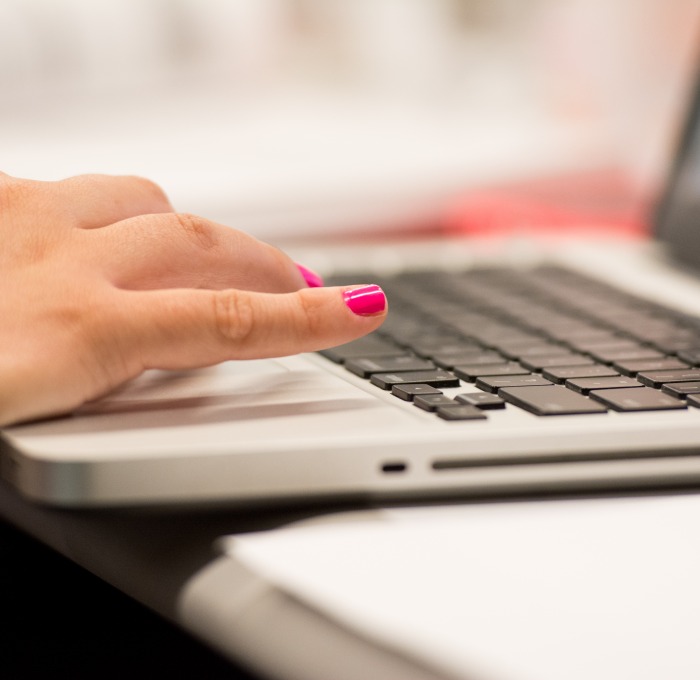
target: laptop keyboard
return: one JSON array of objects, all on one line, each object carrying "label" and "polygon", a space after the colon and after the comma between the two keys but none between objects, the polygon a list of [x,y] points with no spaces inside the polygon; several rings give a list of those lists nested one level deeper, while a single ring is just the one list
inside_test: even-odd
[{"label": "laptop keyboard", "polygon": [[[512,405],[539,416],[675,410],[700,406],[700,319],[675,311],[562,267],[545,266],[529,270],[482,268],[459,272],[429,271],[411,272],[384,279],[359,273],[328,281],[337,286],[370,279],[382,286],[389,300],[390,313],[382,328],[363,338],[319,353],[379,388],[443,419],[473,421],[488,419],[489,411]],[[450,397],[443,391],[448,388],[464,388],[463,393],[450,389]]]}]

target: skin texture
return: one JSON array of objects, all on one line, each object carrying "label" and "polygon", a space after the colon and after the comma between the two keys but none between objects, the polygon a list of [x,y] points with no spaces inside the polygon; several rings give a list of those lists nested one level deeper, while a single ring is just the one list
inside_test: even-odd
[{"label": "skin texture", "polygon": [[52,183],[0,175],[0,426],[66,413],[152,368],[179,370],[207,366],[226,360],[272,357],[316,350],[348,342],[379,327],[387,310],[362,315],[352,311],[342,295],[354,286],[339,288],[308,287],[296,264],[285,253],[246,234],[193,215],[176,213],[161,188],[143,177],[84,175]]}]

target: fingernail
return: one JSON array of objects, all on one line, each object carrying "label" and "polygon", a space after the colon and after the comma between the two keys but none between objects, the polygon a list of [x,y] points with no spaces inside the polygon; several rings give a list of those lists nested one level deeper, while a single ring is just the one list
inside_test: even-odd
[{"label": "fingernail", "polygon": [[374,315],[384,311],[386,307],[386,297],[382,289],[377,285],[372,284],[348,290],[343,293],[343,298],[345,303],[354,314],[365,316]]},{"label": "fingernail", "polygon": [[309,287],[324,287],[324,282],[321,276],[309,269],[300,264],[296,263],[296,265],[306,282]]}]

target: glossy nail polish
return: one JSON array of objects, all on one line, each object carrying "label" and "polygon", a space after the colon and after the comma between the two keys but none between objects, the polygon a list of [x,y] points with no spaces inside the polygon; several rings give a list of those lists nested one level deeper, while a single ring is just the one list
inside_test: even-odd
[{"label": "glossy nail polish", "polygon": [[309,269],[300,264],[296,263],[296,265],[303,277],[309,287],[324,287],[324,282],[321,276]]},{"label": "glossy nail polish", "polygon": [[377,285],[372,284],[344,291],[343,298],[345,303],[354,314],[365,316],[369,316],[383,312],[386,308],[386,297],[382,289]]}]

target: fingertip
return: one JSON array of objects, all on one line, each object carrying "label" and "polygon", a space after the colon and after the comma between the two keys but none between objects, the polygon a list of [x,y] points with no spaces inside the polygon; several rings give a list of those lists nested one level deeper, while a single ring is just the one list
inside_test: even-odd
[{"label": "fingertip", "polygon": [[348,288],[344,289],[342,295],[344,304],[355,314],[359,316],[381,316],[386,314],[387,308],[387,300],[386,295],[380,286],[373,284],[368,284],[361,286]]}]

